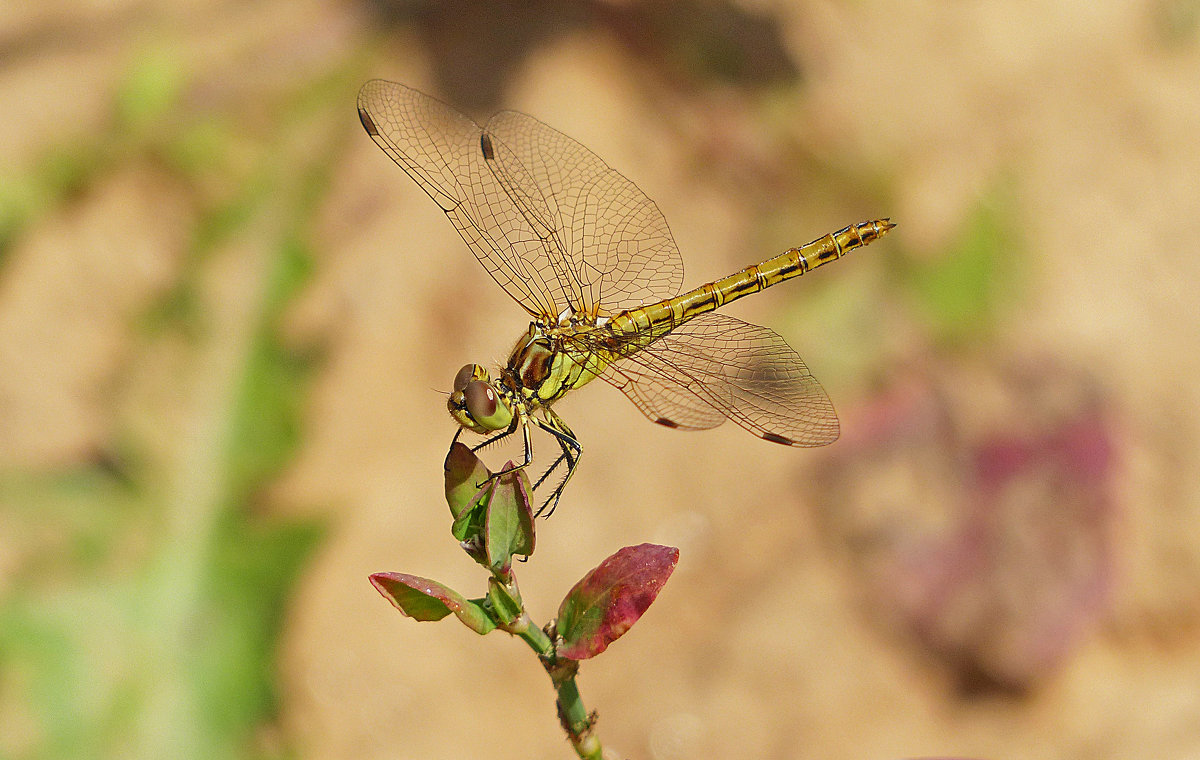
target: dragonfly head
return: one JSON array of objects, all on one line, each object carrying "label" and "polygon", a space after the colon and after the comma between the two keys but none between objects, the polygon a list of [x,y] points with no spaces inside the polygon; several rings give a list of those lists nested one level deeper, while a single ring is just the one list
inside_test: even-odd
[{"label": "dragonfly head", "polygon": [[452,391],[447,402],[448,409],[452,417],[464,428],[483,435],[505,429],[511,424],[513,418],[512,411],[491,380],[486,369],[479,364],[467,364],[457,373]]}]

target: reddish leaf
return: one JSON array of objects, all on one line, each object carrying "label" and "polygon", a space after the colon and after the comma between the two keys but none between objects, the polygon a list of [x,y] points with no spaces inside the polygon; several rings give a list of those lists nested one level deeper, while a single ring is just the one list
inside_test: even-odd
[{"label": "reddish leaf", "polygon": [[557,631],[562,640],[558,653],[561,657],[578,660],[592,657],[600,653],[629,629],[652,603],[672,572],[678,560],[677,548],[648,544],[622,548],[590,572],[571,590],[563,601],[558,612]]},{"label": "reddish leaf", "polygon": [[483,635],[496,627],[495,623],[481,606],[440,583],[416,576],[399,573],[375,573],[370,576],[371,581],[378,591],[405,615],[419,621],[436,621],[453,612],[468,628]]}]

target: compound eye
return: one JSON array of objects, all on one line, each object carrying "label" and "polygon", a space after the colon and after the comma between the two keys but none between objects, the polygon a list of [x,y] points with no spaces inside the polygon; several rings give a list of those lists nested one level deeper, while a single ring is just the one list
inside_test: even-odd
[{"label": "compound eye", "polygon": [[480,421],[490,417],[495,414],[497,406],[496,392],[489,384],[476,380],[467,383],[464,392],[466,408],[472,417]]},{"label": "compound eye", "polygon": [[479,365],[467,364],[459,370],[454,379],[453,387],[455,391],[464,391],[469,383],[475,376],[475,367]]},{"label": "compound eye", "polygon": [[471,380],[464,390],[464,402],[466,410],[473,420],[481,427],[490,431],[496,431],[507,427],[512,422],[512,412],[499,396],[493,386],[486,382],[478,380]]}]

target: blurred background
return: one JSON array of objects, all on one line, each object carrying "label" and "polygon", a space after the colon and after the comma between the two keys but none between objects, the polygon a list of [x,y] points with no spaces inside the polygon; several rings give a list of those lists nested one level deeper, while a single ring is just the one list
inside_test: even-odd
[{"label": "blurred background", "polygon": [[454,428],[443,395],[463,363],[501,361],[527,321],[468,252],[440,210],[364,134],[354,109],[358,87],[379,76],[432,92],[480,120],[502,107],[527,111],[589,146],[659,203],[682,251],[690,288],[857,221],[891,215],[900,225],[888,238],[818,273],[731,306],[727,313],[777,329],[805,358],[840,410],[843,438],[824,450],[794,450],[761,442],[733,425],[689,434],[652,425],[616,391],[597,382],[557,405],[587,452],[554,518],[539,523],[538,553],[518,571],[531,612],[545,622],[574,580],[619,547],[651,540],[681,547],[679,570],[635,630],[582,670],[580,686],[614,758],[1200,758],[1200,312],[1193,298],[1200,281],[1200,1],[1070,2],[815,0],[358,1],[50,0],[0,10],[0,758],[567,758],[547,678],[522,642],[402,619],[366,582],[371,571],[416,572],[478,596],[485,579],[451,539],[440,468]]}]

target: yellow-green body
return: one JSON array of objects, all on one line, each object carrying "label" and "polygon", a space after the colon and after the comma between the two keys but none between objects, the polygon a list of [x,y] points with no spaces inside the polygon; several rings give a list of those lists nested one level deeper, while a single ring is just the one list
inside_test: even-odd
[{"label": "yellow-green body", "polygon": [[648,345],[695,317],[836,260],[850,251],[873,242],[894,226],[889,220],[877,220],[852,225],[719,280],[707,283],[681,295],[607,317],[600,315],[590,325],[575,314],[565,318],[557,326],[534,323],[513,349],[501,378],[512,400],[529,412],[548,405],[562,396],[600,376],[611,363]]}]

